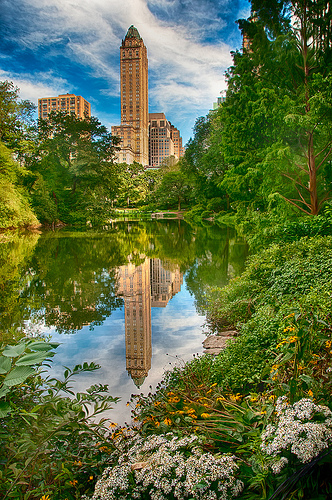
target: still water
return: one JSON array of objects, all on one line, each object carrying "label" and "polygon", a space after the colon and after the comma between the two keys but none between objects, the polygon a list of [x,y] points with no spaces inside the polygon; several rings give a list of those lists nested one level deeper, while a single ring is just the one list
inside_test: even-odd
[{"label": "still water", "polygon": [[93,361],[102,366],[98,371],[81,375],[74,383],[75,390],[83,390],[95,383],[108,384],[111,395],[121,397],[121,401],[114,406],[111,417],[117,424],[130,420],[130,410],[126,405],[131,393],[146,393],[155,388],[170,365],[179,364],[202,352],[204,326],[205,294],[208,287],[223,286],[233,277],[241,273],[247,253],[247,247],[231,228],[216,226],[194,227],[180,220],[161,220],[149,222],[119,222],[101,232],[64,230],[52,232],[0,235],[0,309],[1,313],[0,326],[5,341],[15,330],[35,335],[40,334],[60,343],[52,362],[51,375],[62,377],[63,366],[72,367],[76,364]]}]

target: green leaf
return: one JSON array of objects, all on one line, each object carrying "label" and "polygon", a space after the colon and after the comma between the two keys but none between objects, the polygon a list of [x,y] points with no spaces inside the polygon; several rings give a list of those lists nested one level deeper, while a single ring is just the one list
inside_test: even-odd
[{"label": "green leaf", "polygon": [[42,363],[49,355],[49,353],[47,352],[32,352],[34,353],[30,353],[23,356],[16,362],[16,366],[31,366],[33,365]]},{"label": "green leaf", "polygon": [[9,388],[5,386],[5,387],[0,388],[0,398],[4,397],[9,391]]},{"label": "green leaf", "polygon": [[25,343],[21,343],[13,346],[11,345],[7,345],[3,351],[2,355],[6,357],[12,357],[12,358],[20,356],[25,350],[26,349],[26,345]]},{"label": "green leaf", "polygon": [[30,349],[34,351],[51,351],[49,350],[55,349],[61,344],[53,342],[35,341],[31,341],[27,343],[29,348]]},{"label": "green leaf", "polygon": [[9,403],[4,401],[0,401],[0,418],[4,418],[10,411],[11,407]]},{"label": "green leaf", "polygon": [[294,353],[290,352],[289,352],[287,353],[286,353],[284,357],[283,357],[281,361],[284,362],[285,362],[293,358],[294,357]]},{"label": "green leaf", "polygon": [[34,369],[28,366],[17,366],[6,376],[3,382],[3,384],[9,387],[15,386],[20,384],[24,382],[28,376],[32,375],[36,371]]},{"label": "green leaf", "polygon": [[8,357],[0,356],[0,374],[4,374],[9,372],[11,368],[11,361]]},{"label": "green leaf", "polygon": [[302,380],[309,386],[311,386],[314,380],[313,378],[307,375],[303,374],[302,374],[298,377]]}]

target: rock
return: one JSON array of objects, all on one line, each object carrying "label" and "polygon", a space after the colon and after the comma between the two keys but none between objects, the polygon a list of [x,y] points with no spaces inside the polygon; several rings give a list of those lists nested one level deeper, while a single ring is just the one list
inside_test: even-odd
[{"label": "rock", "polygon": [[217,335],[211,335],[203,341],[203,347],[205,348],[204,353],[215,355],[219,354],[226,346],[227,341],[239,333],[234,330],[228,330],[224,331]]}]

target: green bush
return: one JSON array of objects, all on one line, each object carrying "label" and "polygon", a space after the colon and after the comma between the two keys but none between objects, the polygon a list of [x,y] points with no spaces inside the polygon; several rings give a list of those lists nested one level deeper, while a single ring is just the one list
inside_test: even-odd
[{"label": "green bush", "polygon": [[89,372],[100,368],[93,363],[77,365],[72,370],[66,367],[63,380],[45,376],[42,363],[49,362],[56,344],[34,339],[22,341],[15,345],[2,345],[0,352],[0,461],[2,465],[0,476],[0,495],[4,500],[12,498],[37,500],[51,496],[52,500],[79,499],[82,494],[92,492],[96,481],[108,462],[111,445],[108,439],[109,432],[103,418],[96,424],[96,419],[118,399],[108,395],[108,387],[100,384],[92,386],[85,392],[74,394],[70,385],[72,378],[82,372]]},{"label": "green bush", "polygon": [[[320,321],[330,322],[332,305],[332,237],[318,237],[316,238],[303,238],[295,243],[275,245],[251,257],[242,276],[233,280],[223,289],[211,291],[209,301],[208,322],[216,333],[227,327],[238,328],[239,335],[215,361],[211,370],[211,378],[222,386],[234,390],[256,390],[263,387],[264,376],[269,372],[275,356],[275,347],[285,328],[285,317],[296,310],[306,315],[315,314]],[[318,322],[315,327],[315,335],[318,339],[325,328],[324,324]]]}]

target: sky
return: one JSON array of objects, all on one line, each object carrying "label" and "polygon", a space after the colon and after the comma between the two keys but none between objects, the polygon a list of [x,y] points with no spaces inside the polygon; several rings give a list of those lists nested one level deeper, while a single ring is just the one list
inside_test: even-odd
[{"label": "sky", "polygon": [[180,130],[185,145],[192,135],[196,119],[207,114],[226,86],[224,73],[232,63],[231,51],[241,48],[241,35],[235,20],[249,17],[250,6],[247,0],[0,0],[0,81],[10,80],[20,89],[20,97],[37,104],[38,98],[56,96],[63,93],[71,93],[82,96],[91,103],[91,112],[107,127],[120,124],[120,44],[131,24],[137,28],[147,48],[149,69],[149,113],[163,112],[169,121]]}]

